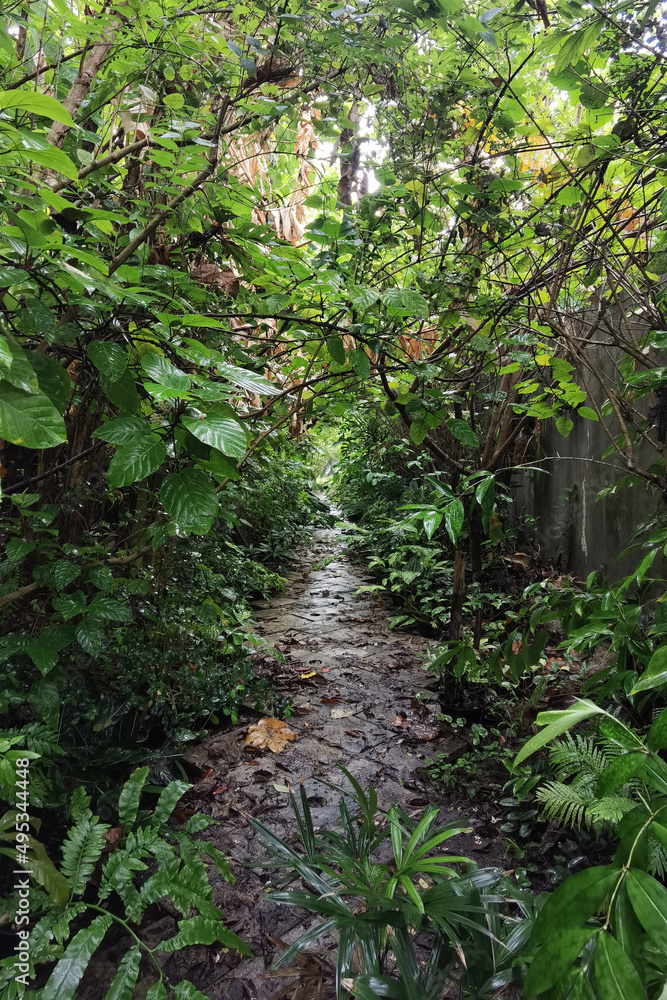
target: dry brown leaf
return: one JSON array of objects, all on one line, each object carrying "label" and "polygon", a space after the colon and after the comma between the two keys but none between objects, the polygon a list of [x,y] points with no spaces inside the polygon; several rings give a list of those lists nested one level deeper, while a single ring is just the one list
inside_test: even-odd
[{"label": "dry brown leaf", "polygon": [[298,734],[292,730],[286,723],[271,717],[264,717],[260,722],[249,727],[245,741],[245,749],[269,749],[275,753],[280,753],[290,741],[297,739]]},{"label": "dry brown leaf", "polygon": [[239,283],[238,279],[231,268],[222,269],[218,266],[209,262],[204,262],[192,268],[190,274],[193,279],[205,284],[212,285],[220,288],[226,294],[233,298],[237,297],[239,290]]}]

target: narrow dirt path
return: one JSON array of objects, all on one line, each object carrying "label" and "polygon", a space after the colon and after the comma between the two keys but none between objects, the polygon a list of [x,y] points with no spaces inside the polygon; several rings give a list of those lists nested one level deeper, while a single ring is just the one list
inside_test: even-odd
[{"label": "narrow dirt path", "polygon": [[[227,922],[252,947],[254,958],[238,961],[237,955],[221,953],[214,962],[211,949],[189,949],[188,975],[214,1000],[265,1000],[284,986],[284,980],[264,978],[278,953],[270,938],[291,942],[309,926],[309,915],[270,903],[265,899],[269,874],[253,872],[246,864],[263,853],[247,818],[255,817],[281,837],[288,838],[296,831],[286,787],[304,781],[316,828],[337,823],[340,788],[346,784],[338,765],[343,764],[365,788],[375,787],[381,809],[399,803],[414,815],[437,798],[421,775],[427,759],[445,753],[458,756],[462,741],[439,732],[429,713],[413,700],[428,680],[421,666],[428,642],[420,637],[389,631],[386,609],[373,594],[354,595],[359,586],[371,580],[343,555],[344,540],[338,530],[317,530],[311,545],[300,550],[285,593],[257,607],[259,631],[285,658],[284,665],[270,659],[275,685],[293,700],[296,712],[287,722],[299,736],[279,754],[243,748],[248,725],[258,720],[249,714],[229,731],[209,737],[198,748],[192,760],[208,775],[190,793],[191,806],[211,814],[220,824],[205,833],[230,858],[237,885],[216,884],[217,901],[225,910]],[[451,841],[452,851],[474,857],[480,841],[472,835]],[[443,822],[460,815],[443,803]],[[478,858],[480,864],[490,864],[488,854]],[[200,953],[195,968],[191,967],[195,950]]]}]

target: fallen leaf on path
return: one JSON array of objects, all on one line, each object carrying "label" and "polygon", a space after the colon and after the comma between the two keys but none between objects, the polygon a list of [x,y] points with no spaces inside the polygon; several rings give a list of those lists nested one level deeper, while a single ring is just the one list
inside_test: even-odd
[{"label": "fallen leaf on path", "polygon": [[315,676],[316,676],[316,670],[315,672],[314,670],[307,673],[302,673],[300,677],[301,680],[303,680],[311,678]]},{"label": "fallen leaf on path", "polygon": [[297,739],[298,734],[292,730],[285,722],[269,717],[263,717],[258,724],[249,726],[244,745],[246,749],[269,749],[275,753],[280,753],[291,740]]},{"label": "fallen leaf on path", "polygon": [[331,709],[331,719],[341,719],[351,717],[357,714],[360,706],[356,705],[347,708],[337,707]]},{"label": "fallen leaf on path", "polygon": [[406,717],[404,713],[401,713],[396,715],[394,719],[391,723],[392,727],[407,729],[405,719]]},{"label": "fallen leaf on path", "polygon": [[285,793],[289,793],[289,787],[283,784],[274,783],[273,785],[274,789],[278,792]]}]

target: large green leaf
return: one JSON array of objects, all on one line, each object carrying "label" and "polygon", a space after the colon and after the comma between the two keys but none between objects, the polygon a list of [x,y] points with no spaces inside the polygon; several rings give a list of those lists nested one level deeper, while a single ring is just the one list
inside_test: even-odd
[{"label": "large green leaf", "polygon": [[106,376],[100,374],[100,387],[107,397],[118,409],[123,414],[135,414],[139,408],[141,399],[136,389],[134,377],[128,367],[118,379],[110,379]]},{"label": "large green leaf", "polygon": [[599,934],[596,944],[594,964],[596,985],[596,1000],[646,1000],[646,993],[634,965],[621,946],[611,934],[604,932]]},{"label": "large green leaf", "polygon": [[169,362],[166,358],[152,352],[143,356],[141,360],[141,367],[148,377],[161,386],[178,391],[188,391],[191,385],[191,380],[189,376]]},{"label": "large green leaf", "polygon": [[266,395],[275,395],[281,392],[280,386],[260,375],[246,369],[220,362],[215,364],[215,368],[218,373],[233,384],[254,393]]},{"label": "large green leaf", "polygon": [[73,121],[68,111],[54,98],[32,90],[18,90],[0,91],[0,109],[7,110],[16,110],[45,117],[72,127]]},{"label": "large green leaf", "polygon": [[327,352],[332,360],[339,365],[345,365],[346,359],[346,353],[343,341],[341,337],[336,335],[333,335],[327,338],[326,343]]},{"label": "large green leaf", "polygon": [[356,348],[349,353],[349,360],[358,377],[364,379],[368,378],[370,374],[370,359],[364,350]]},{"label": "large green leaf", "polygon": [[73,1000],[78,985],[93,954],[103,939],[112,921],[111,915],[99,914],[89,926],[79,931],[72,939],[63,956],[58,962],[41,994],[41,1000]]},{"label": "large green leaf", "polygon": [[475,448],[479,447],[479,439],[468,423],[465,421],[454,418],[451,418],[446,421],[446,426],[452,436],[466,446]]},{"label": "large green leaf", "polygon": [[593,927],[576,926],[560,929],[555,928],[539,949],[529,968],[524,987],[524,996],[529,997],[545,992],[561,980],[566,974],[597,929]]},{"label": "large green leaf", "polygon": [[132,1000],[134,993],[134,989],[138,975],[141,958],[141,947],[137,944],[122,959],[117,973],[105,996],[105,1000]]},{"label": "large green leaf", "polygon": [[524,745],[517,755],[514,762],[517,765],[555,738],[585,719],[592,715],[602,713],[602,709],[587,699],[577,699],[575,705],[563,711],[551,711],[539,713],[536,720],[536,724],[547,726],[544,730],[536,735]]},{"label": "large green leaf", "polygon": [[166,457],[166,448],[164,443],[158,435],[152,434],[148,438],[139,436],[118,448],[111,462],[108,472],[109,489],[117,489],[141,480],[157,470],[162,464]]},{"label": "large green leaf", "polygon": [[566,879],[548,898],[539,913],[534,926],[531,940],[536,944],[540,944],[547,940],[555,930],[560,930],[568,926],[580,927],[590,916],[596,912],[621,876],[621,870],[610,866],[590,868]]},{"label": "large green leaf", "polygon": [[638,750],[633,750],[616,757],[603,770],[599,777],[596,790],[597,797],[602,798],[616,791],[633,777],[639,773],[644,764],[645,754]]},{"label": "large green leaf", "polygon": [[664,708],[654,720],[649,730],[647,738],[647,745],[653,751],[657,751],[667,747],[667,708]]},{"label": "large green leaf", "polygon": [[453,543],[456,544],[464,521],[465,513],[463,504],[460,500],[456,499],[444,508],[443,512],[445,527]]},{"label": "large green leaf", "polygon": [[142,439],[148,442],[152,439],[150,425],[143,419],[136,417],[121,417],[104,424],[93,432],[92,437],[115,445],[121,446],[138,439]]},{"label": "large green leaf", "polygon": [[245,433],[241,425],[233,419],[211,414],[202,417],[183,417],[182,422],[192,435],[200,441],[211,446],[229,457],[240,459],[246,454],[246,442]]},{"label": "large green leaf", "polygon": [[119,822],[129,831],[133,827],[137,817],[141,797],[148,774],[149,767],[145,766],[134,771],[123,787],[120,793],[118,807]]},{"label": "large green leaf", "polygon": [[28,393],[15,387],[4,379],[0,383],[0,437],[8,442],[31,449],[45,449],[57,446],[67,440],[65,425],[61,415],[46,395]]},{"label": "large green leaf", "polygon": [[179,921],[179,932],[173,937],[158,944],[158,952],[172,952],[191,945],[200,944],[212,945],[216,942],[235,949],[246,955],[251,955],[250,949],[239,937],[227,928],[221,920],[208,919],[201,916]]},{"label": "large green leaf", "polygon": [[655,940],[663,951],[667,953],[667,890],[657,880],[647,873],[638,869],[631,869],[626,876],[626,883],[628,895],[635,913],[648,935]]},{"label": "large green leaf", "polygon": [[61,415],[69,405],[72,389],[72,383],[66,368],[56,360],[38,351],[27,351],[26,356],[36,375],[40,391],[46,395]]},{"label": "large green leaf", "polygon": [[34,162],[47,169],[53,170],[63,174],[71,180],[76,180],[78,176],[78,169],[76,165],[68,155],[59,148],[52,146],[46,149],[26,149],[25,147],[20,150],[21,156],[30,161]]},{"label": "large green leaf", "polygon": [[632,695],[667,684],[667,644],[664,644],[653,654],[646,669],[633,689],[631,693]]},{"label": "large green leaf", "polygon": [[194,469],[186,469],[181,472],[168,475],[163,482],[160,491],[160,498],[166,512],[176,523],[180,529],[202,535],[209,531],[218,512],[218,498],[211,480],[201,471]]},{"label": "large green leaf", "polygon": [[118,344],[112,342],[95,340],[88,344],[87,350],[88,356],[99,372],[112,382],[116,382],[122,375],[127,368],[128,360],[127,352]]}]

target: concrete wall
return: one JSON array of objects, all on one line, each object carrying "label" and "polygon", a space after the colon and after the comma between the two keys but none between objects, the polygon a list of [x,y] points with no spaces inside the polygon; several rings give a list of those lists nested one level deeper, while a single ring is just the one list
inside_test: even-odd
[{"label": "concrete wall", "polygon": [[[629,544],[637,526],[665,506],[658,490],[645,484],[629,487],[598,501],[597,494],[627,473],[625,465],[612,455],[602,463],[602,456],[611,443],[599,423],[572,415],[575,425],[568,438],[561,437],[551,421],[545,428],[540,443],[540,466],[545,472],[523,472],[518,474],[513,492],[518,514],[530,514],[538,518],[535,534],[542,556],[564,572],[571,572],[583,580],[591,570],[604,569],[611,580],[629,574],[637,564],[637,555],[631,555],[616,562],[617,557]],[[616,367],[617,351],[603,346],[593,346],[588,348],[597,367],[612,381],[617,377]],[[643,441],[636,451],[637,467],[647,468],[659,459],[657,452]],[[598,406],[605,402],[605,395],[592,378],[590,384]],[[637,407],[645,414],[651,404],[650,396],[637,402]],[[611,431],[618,431],[617,421],[612,416],[608,421]],[[665,357],[655,358],[656,366],[665,365]],[[637,334],[642,335],[641,324],[638,319]],[[617,319],[610,310],[610,321]],[[606,339],[598,334],[597,340]]]}]

